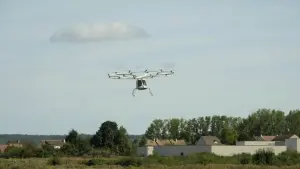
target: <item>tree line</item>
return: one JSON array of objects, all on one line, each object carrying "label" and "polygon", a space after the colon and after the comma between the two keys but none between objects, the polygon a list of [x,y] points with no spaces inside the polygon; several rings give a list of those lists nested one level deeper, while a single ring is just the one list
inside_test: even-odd
[{"label": "tree line", "polygon": [[[0,134],[0,144],[5,144],[9,141],[14,141],[19,140],[22,142],[29,142],[35,145],[39,145],[41,140],[64,140],[68,133],[67,133],[63,135],[41,135],[23,134]],[[91,134],[87,134],[81,133],[80,132],[79,137],[84,138],[89,138],[93,135]],[[132,140],[136,139],[136,138],[141,135],[135,135],[129,134],[128,137]]]},{"label": "tree line", "polygon": [[199,140],[201,136],[206,136],[210,135],[219,137],[224,144],[235,144],[235,141],[254,140],[255,136],[264,135],[270,135],[274,136],[278,135],[295,134],[300,136],[300,110],[291,110],[286,114],[282,110],[268,109],[259,109],[252,113],[247,117],[243,118],[223,115],[218,115],[201,117],[189,119],[178,118],[164,119],[156,119],[150,124],[145,133],[144,138],[145,139],[184,139],[187,144],[195,144]]},{"label": "tree line", "polygon": [[55,155],[66,156],[103,156],[120,155],[124,156],[135,155],[137,146],[144,146],[147,139],[174,139],[172,140],[181,139],[185,140],[187,144],[196,144],[201,136],[211,135],[219,137],[224,144],[235,144],[236,140],[240,141],[245,140],[254,140],[255,136],[261,135],[278,135],[293,134],[300,135],[300,110],[291,110],[285,115],[284,111],[268,109],[260,109],[244,118],[221,115],[208,116],[189,119],[178,118],[164,119],[154,119],[146,130],[144,135],[138,137],[134,140],[130,139],[128,132],[123,126],[119,126],[116,122],[110,121],[106,121],[102,123],[94,135],[81,137],[83,136],[73,129],[65,136],[66,143],[60,149],[56,149],[51,145],[42,145],[41,147],[37,147],[29,143],[23,142],[23,147],[10,147],[6,148],[5,152],[1,154],[1,157],[46,157]]},{"label": "tree line", "polygon": [[39,147],[29,142],[24,141],[20,143],[22,143],[22,147],[10,146],[6,148],[4,152],[0,154],[0,157],[5,158],[14,158],[39,157],[62,156],[103,156],[120,155],[124,156],[131,155],[135,152],[132,139],[131,141],[126,130],[123,126],[118,126],[117,122],[109,121],[104,121],[94,135],[89,137],[87,136],[82,137],[76,130],[72,129],[65,138],[66,143],[59,149],[55,149],[53,145],[48,144],[44,144]]}]

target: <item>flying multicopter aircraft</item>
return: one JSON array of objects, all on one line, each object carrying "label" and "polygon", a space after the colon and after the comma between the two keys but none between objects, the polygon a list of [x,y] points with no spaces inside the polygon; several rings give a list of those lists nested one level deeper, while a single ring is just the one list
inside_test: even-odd
[{"label": "flying multicopter aircraft", "polygon": [[[155,77],[166,76],[164,77],[169,76],[174,74],[174,71],[170,70],[171,71],[165,71],[162,69],[155,71],[152,70],[150,71],[146,69],[145,71],[135,72],[133,72],[130,70],[127,71],[122,73],[118,72],[113,72],[115,73],[108,74],[108,77],[112,79],[132,79],[136,80],[136,87],[133,89],[132,94],[135,98],[135,94],[136,90],[147,90],[147,88],[152,97],[153,95],[153,94],[151,90],[147,85],[147,83],[145,79],[151,79]],[[141,75],[139,75],[135,74],[138,73],[145,73]]]}]

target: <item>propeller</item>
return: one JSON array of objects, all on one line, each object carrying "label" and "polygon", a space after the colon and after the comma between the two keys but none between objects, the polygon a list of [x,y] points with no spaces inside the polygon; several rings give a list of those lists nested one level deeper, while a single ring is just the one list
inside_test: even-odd
[{"label": "propeller", "polygon": [[[173,62],[164,62],[159,65],[163,65],[158,69],[159,70],[155,69],[152,70],[144,67],[148,67],[148,65],[142,66],[141,65],[135,66],[136,70],[132,71],[132,69],[126,69],[124,65],[122,64],[118,64],[120,65],[116,66],[117,69],[121,71],[117,72],[114,73],[117,75],[123,75],[123,77],[126,76],[131,75],[131,76],[135,74],[136,73],[155,73],[156,75],[160,74],[163,75],[167,74],[170,75],[174,74],[174,70],[173,69],[175,65],[175,63]],[[144,70],[141,70],[143,66]]]}]

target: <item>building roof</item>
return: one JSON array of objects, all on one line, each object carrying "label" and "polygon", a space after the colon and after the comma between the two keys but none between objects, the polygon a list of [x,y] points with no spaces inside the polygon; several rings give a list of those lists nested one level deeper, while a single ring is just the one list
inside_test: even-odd
[{"label": "building roof", "polygon": [[220,139],[218,137],[214,136],[201,136],[201,138],[199,138],[204,140],[202,141],[204,141],[206,145],[220,145],[221,143]]},{"label": "building roof", "polygon": [[167,139],[163,140],[147,140],[146,145],[147,146],[160,146],[175,145],[186,145],[186,144],[185,140],[170,140]]},{"label": "building roof", "polygon": [[254,141],[266,141],[261,137],[263,136],[254,136]]},{"label": "building roof", "polygon": [[41,140],[41,144],[45,144],[57,146],[61,146],[65,144],[65,140]]},{"label": "building roof", "polygon": [[294,134],[291,134],[287,135],[283,135],[277,136],[273,139],[271,140],[274,141],[285,141],[285,139],[288,139],[294,136],[296,136],[298,139],[298,136]]},{"label": "building roof", "polygon": [[277,136],[262,136],[263,140],[266,141],[271,141]]},{"label": "building roof", "polygon": [[162,146],[163,145],[186,145],[186,144],[185,140],[158,140],[157,143]]},{"label": "building roof", "polygon": [[8,144],[20,144],[21,143],[20,140],[16,140],[12,141],[11,140],[6,143]]},{"label": "building roof", "polygon": [[9,146],[5,144],[4,144],[0,144],[0,152],[4,152],[4,150]]},{"label": "building roof", "polygon": [[255,137],[255,141],[271,141],[277,136],[265,136],[261,135],[263,136],[257,136]]},{"label": "building roof", "polygon": [[145,145],[148,146],[158,146],[158,144],[153,140],[147,140]]}]

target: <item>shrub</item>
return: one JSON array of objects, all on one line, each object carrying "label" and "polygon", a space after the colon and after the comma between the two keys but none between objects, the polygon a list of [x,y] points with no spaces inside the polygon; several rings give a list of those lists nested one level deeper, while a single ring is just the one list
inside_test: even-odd
[{"label": "shrub", "polygon": [[85,164],[85,165],[89,166],[98,165],[118,165],[126,167],[129,166],[137,166],[137,167],[142,165],[143,164],[143,160],[141,158],[133,157],[126,157],[119,159],[115,159],[109,160],[101,158],[88,160]]},{"label": "shrub", "polygon": [[202,164],[206,165],[207,164],[212,163],[216,160],[214,160],[216,155],[211,153],[197,153],[196,156],[197,157],[196,162],[198,164]]},{"label": "shrub", "polygon": [[101,150],[95,149],[94,148],[91,152],[91,156],[94,157],[100,157],[102,155],[101,152],[102,154]]},{"label": "shrub", "polygon": [[138,167],[142,165],[143,164],[141,159],[136,157],[130,157],[128,158],[124,158],[119,160],[114,164],[119,165],[126,167],[129,166],[136,166]]},{"label": "shrub", "polygon": [[300,153],[296,152],[298,151],[293,151],[289,150],[284,152],[283,152],[277,155],[276,158],[276,164],[279,165],[288,165],[299,164],[300,162]]},{"label": "shrub", "polygon": [[62,159],[61,161],[60,157],[56,156],[54,156],[48,160],[48,164],[51,165],[55,165],[53,166],[57,165],[61,165],[62,163]]},{"label": "shrub", "polygon": [[94,159],[90,159],[92,160],[88,160],[85,164],[88,166],[92,166],[97,164],[96,163]]},{"label": "shrub", "polygon": [[3,157],[6,158],[21,158],[22,156],[23,149],[19,147],[7,147],[5,150],[4,154],[3,152]]},{"label": "shrub", "polygon": [[271,149],[259,149],[252,157],[252,161],[254,164],[261,165],[272,165],[275,161],[275,154],[273,150]]},{"label": "shrub", "polygon": [[241,153],[243,154],[239,154],[238,157],[240,164],[247,164],[251,163],[251,154],[247,153]]},{"label": "shrub", "polygon": [[85,164],[88,166],[98,165],[102,165],[107,164],[107,161],[101,158],[97,158],[99,159],[94,159],[88,160]]},{"label": "shrub", "polygon": [[160,154],[156,151],[154,150],[152,155],[149,155],[155,157],[160,157]]}]

